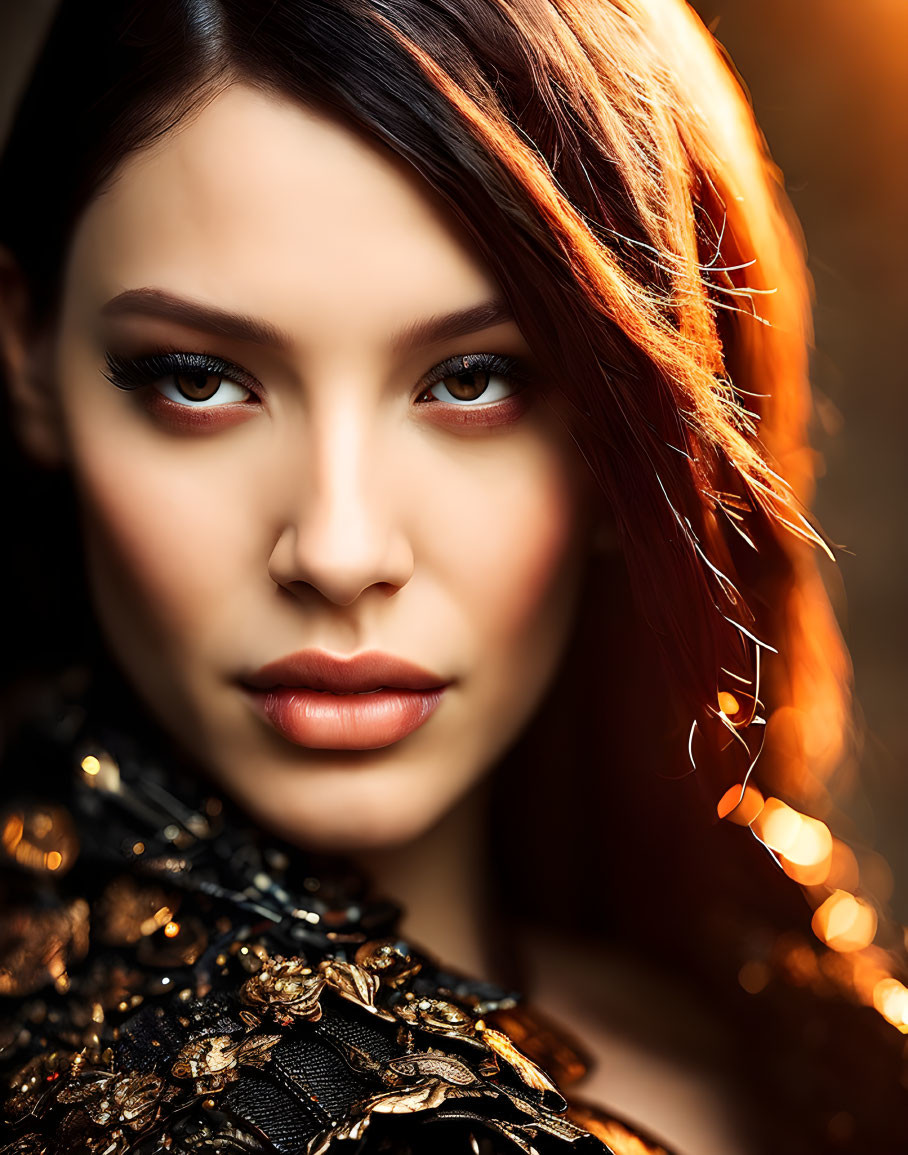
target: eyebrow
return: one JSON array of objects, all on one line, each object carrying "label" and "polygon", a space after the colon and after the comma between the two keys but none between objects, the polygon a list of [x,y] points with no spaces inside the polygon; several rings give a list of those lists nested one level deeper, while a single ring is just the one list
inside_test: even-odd
[{"label": "eyebrow", "polygon": [[504,301],[495,299],[467,308],[433,316],[406,326],[392,337],[392,345],[396,351],[419,348],[428,345],[466,335],[513,320],[512,312]]},{"label": "eyebrow", "polygon": [[[133,316],[149,316],[177,322],[220,336],[285,349],[292,344],[290,336],[269,322],[246,314],[234,313],[212,305],[177,296],[157,288],[138,288],[124,291],[111,299],[101,309],[102,315],[108,317]],[[514,320],[511,312],[504,300],[492,299],[470,307],[428,317],[405,326],[392,336],[391,344],[397,353],[466,335]]]},{"label": "eyebrow", "polygon": [[107,302],[101,309],[102,316],[114,317],[131,315],[156,317],[181,323],[214,334],[253,343],[285,348],[291,344],[289,336],[268,322],[248,315],[235,313],[207,304],[176,296],[159,289],[142,288],[124,291]]}]

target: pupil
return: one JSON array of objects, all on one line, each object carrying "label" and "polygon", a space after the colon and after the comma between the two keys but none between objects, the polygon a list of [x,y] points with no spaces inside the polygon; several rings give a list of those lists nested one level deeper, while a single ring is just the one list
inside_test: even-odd
[{"label": "pupil", "polygon": [[175,374],[174,380],[180,393],[189,400],[207,400],[215,394],[220,384],[220,377],[203,371],[192,372]]},{"label": "pupil", "polygon": [[476,399],[487,389],[490,375],[488,371],[481,370],[473,371],[465,370],[457,374],[444,379],[444,383],[449,392],[457,399],[467,401]]}]

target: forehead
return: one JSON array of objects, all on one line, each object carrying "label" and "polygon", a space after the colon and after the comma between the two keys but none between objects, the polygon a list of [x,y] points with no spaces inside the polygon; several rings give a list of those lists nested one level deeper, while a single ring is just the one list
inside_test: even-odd
[{"label": "forehead", "polygon": [[415,173],[402,162],[341,123],[287,100],[237,85],[221,93],[196,116],[149,149],[126,160],[111,186],[90,205],[78,227],[69,264],[80,291],[108,296],[127,288],[153,286],[265,316],[291,331],[335,326],[340,312],[367,337],[399,327],[402,318],[469,305],[490,295],[494,282],[454,225]]}]

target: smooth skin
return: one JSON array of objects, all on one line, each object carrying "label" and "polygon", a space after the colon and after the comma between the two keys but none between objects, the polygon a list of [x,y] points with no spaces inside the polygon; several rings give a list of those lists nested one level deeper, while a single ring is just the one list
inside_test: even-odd
[{"label": "smooth skin", "polygon": [[[54,400],[31,441],[55,451],[74,477],[81,501],[90,584],[99,621],[115,657],[161,724],[214,780],[262,823],[303,846],[343,850],[398,845],[429,830],[483,775],[520,731],[554,675],[572,620],[586,550],[585,479],[574,444],[543,386],[493,374],[475,400],[450,376],[426,393],[427,374],[448,358],[490,353],[528,361],[530,352],[514,321],[501,317],[499,288],[414,171],[348,127],[288,101],[236,84],[152,148],[129,158],[80,220],[70,250],[52,370]],[[312,646],[342,657],[376,649],[416,662],[451,683],[438,710],[413,734],[380,750],[308,750],[286,739],[251,708],[241,680],[274,659]],[[107,355],[128,363],[160,352],[211,355],[238,367],[203,404],[180,394],[171,375],[129,391],[111,384]],[[428,331],[430,322],[487,305],[447,338]]]}]

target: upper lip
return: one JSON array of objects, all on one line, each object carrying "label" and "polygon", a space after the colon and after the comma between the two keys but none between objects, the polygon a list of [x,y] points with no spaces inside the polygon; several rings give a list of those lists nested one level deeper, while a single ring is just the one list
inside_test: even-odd
[{"label": "upper lip", "polygon": [[348,657],[336,656],[325,651],[310,649],[291,654],[266,664],[243,681],[253,689],[268,690],[280,687],[297,687],[337,693],[361,693],[383,688],[395,688],[417,690],[428,690],[447,685],[446,680],[407,660],[377,651],[370,651]]}]

